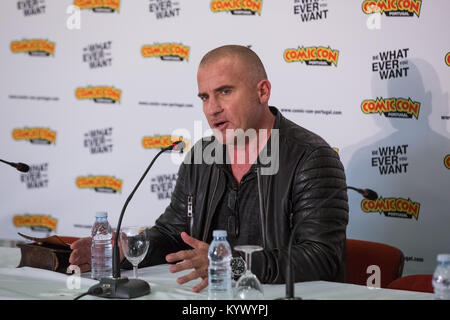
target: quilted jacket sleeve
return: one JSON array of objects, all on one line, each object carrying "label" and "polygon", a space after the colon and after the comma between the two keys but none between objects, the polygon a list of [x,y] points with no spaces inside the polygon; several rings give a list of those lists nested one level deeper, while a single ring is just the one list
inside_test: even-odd
[{"label": "quilted jacket sleeve", "polygon": [[[295,232],[292,253],[292,269],[294,274],[295,282],[320,280],[335,281],[345,281],[345,258],[346,226],[348,222],[348,202],[344,169],[336,152],[328,146],[321,146],[315,148],[300,161],[297,167],[293,184],[292,201],[291,226],[299,224]],[[261,251],[255,254],[255,261],[260,266],[256,273],[263,283],[285,283],[286,268],[288,261],[288,246]],[[338,189],[343,189],[329,200],[325,200]]]},{"label": "quilted jacket sleeve", "polygon": [[[294,257],[293,262],[296,281],[317,280],[343,280],[341,274],[345,273],[345,256],[346,228],[348,221],[348,202],[344,169],[335,151],[328,147],[319,147],[313,151],[298,169],[294,186],[293,213],[292,225],[299,224],[295,234],[294,246],[292,253]],[[330,200],[323,202],[334,192],[341,188],[345,188]]]}]

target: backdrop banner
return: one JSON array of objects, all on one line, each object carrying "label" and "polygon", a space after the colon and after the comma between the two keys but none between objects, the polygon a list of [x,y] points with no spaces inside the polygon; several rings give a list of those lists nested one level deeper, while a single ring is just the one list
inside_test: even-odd
[{"label": "backdrop banner", "polygon": [[[31,170],[25,174],[1,164],[0,239],[19,240],[18,232],[37,237],[52,235],[88,236],[97,211],[108,211],[110,224],[115,228],[123,204],[152,158],[173,140],[184,140],[189,148],[201,138],[211,134],[198,97],[196,74],[199,61],[206,52],[221,45],[236,44],[248,46],[259,55],[266,67],[272,89],[270,104],[277,107],[285,117],[323,137],[338,153],[345,167],[348,185],[376,190],[379,196],[377,200],[362,200],[360,196],[349,191],[350,212],[347,237],[390,244],[402,250],[405,256],[404,275],[434,272],[437,253],[450,253],[450,117],[448,90],[450,86],[450,44],[448,40],[450,1],[389,0],[97,0],[3,0],[0,4],[0,159],[29,164]],[[123,225],[152,225],[169,203],[183,155],[167,153],[160,157],[128,207]]]}]

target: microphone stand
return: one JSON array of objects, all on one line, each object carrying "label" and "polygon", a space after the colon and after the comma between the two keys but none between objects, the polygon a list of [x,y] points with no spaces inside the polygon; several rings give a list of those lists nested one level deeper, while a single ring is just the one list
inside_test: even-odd
[{"label": "microphone stand", "polygon": [[116,230],[113,247],[112,266],[112,278],[106,277],[101,279],[99,283],[91,287],[88,291],[90,295],[107,298],[114,298],[127,299],[139,297],[146,295],[150,293],[150,286],[146,281],[139,279],[129,279],[126,277],[121,277],[120,270],[120,263],[119,236],[123,217],[127,206],[157,158],[163,153],[170,150],[178,150],[183,151],[185,145],[183,141],[178,141],[167,147],[161,150],[153,159],[149,165],[133,190],[126,200],[121,212]]},{"label": "microphone stand", "polygon": [[[288,261],[286,269],[286,296],[282,298],[278,298],[277,300],[303,300],[299,297],[295,297],[295,292],[294,286],[295,278],[292,271],[292,248],[295,235],[295,231],[300,224],[301,220],[299,220],[292,229],[289,241],[288,248]],[[372,190],[368,189],[361,189],[350,186],[345,186],[347,187],[342,187],[336,190],[328,197],[319,204],[313,212],[313,213],[318,210],[322,208],[324,204],[335,196],[340,192],[344,190],[350,189],[355,191],[361,194],[366,198],[371,200],[375,200],[378,196],[376,192]]]}]

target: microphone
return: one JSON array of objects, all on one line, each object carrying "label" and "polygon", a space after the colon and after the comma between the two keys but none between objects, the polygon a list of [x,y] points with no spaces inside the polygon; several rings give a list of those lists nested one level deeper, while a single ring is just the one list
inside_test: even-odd
[{"label": "microphone", "polygon": [[[293,242],[295,235],[295,231],[300,224],[301,220],[299,220],[295,225],[292,230],[288,246],[288,263],[286,269],[286,296],[283,298],[279,298],[276,300],[300,300],[303,299],[299,297],[295,297],[294,288],[294,276],[292,272],[292,250]],[[328,197],[321,202],[315,209],[313,213],[322,208],[325,204],[327,202],[340,192],[344,190],[349,189],[353,190],[359,193],[367,199],[371,200],[375,200],[379,197],[376,192],[370,189],[363,189],[357,188],[350,186],[345,186],[347,187],[342,187],[336,190]]]},{"label": "microphone", "polygon": [[180,140],[181,141],[177,141],[170,146],[169,148],[171,147],[173,148],[169,150],[175,151],[179,151],[177,152],[183,153],[185,148],[186,148],[186,144],[185,142]]},{"label": "microphone", "polygon": [[2,162],[11,166],[17,169],[18,171],[23,172],[25,173],[29,171],[30,167],[26,164],[22,163],[14,163],[10,162],[0,159],[0,162]]},{"label": "microphone", "polygon": [[370,189],[361,189],[349,186],[348,185],[347,189],[350,189],[358,192],[359,193],[365,198],[369,200],[373,200],[373,201],[377,199],[378,198],[378,194],[374,191]]},{"label": "microphone", "polygon": [[[146,295],[150,293],[150,286],[146,281],[139,279],[129,279],[126,277],[121,278],[120,269],[120,252],[118,244],[119,242],[119,235],[123,217],[127,206],[157,158],[163,153],[167,151],[176,151],[183,152],[186,145],[184,141],[177,141],[165,148],[161,149],[151,162],[140,179],[135,187],[126,200],[122,209],[117,227],[114,240],[112,262],[112,278],[102,278],[99,283],[91,287],[88,292],[92,295],[107,298],[114,298],[127,299],[134,298]],[[102,290],[98,290],[99,287]]]}]

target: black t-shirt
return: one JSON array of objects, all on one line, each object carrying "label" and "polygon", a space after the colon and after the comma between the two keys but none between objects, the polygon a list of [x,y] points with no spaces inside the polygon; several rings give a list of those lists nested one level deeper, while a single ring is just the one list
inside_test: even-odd
[{"label": "black t-shirt", "polygon": [[227,230],[227,239],[233,251],[235,246],[240,245],[263,245],[262,240],[258,190],[256,168],[254,164],[243,177],[239,184],[234,177],[230,164],[221,164],[220,167],[225,174],[226,180],[226,187],[213,218],[212,223],[213,230]]}]

